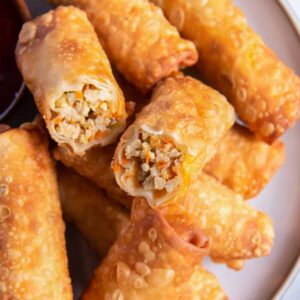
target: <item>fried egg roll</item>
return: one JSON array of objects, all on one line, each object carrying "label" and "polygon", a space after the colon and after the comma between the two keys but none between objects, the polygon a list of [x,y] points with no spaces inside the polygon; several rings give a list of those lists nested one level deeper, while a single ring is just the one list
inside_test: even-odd
[{"label": "fried egg roll", "polygon": [[212,176],[237,193],[241,194],[245,200],[257,196],[262,189],[267,185],[270,180],[277,172],[284,162],[285,158],[285,154],[284,145],[281,141],[277,141],[271,145],[265,143],[257,138],[245,128],[236,124],[222,139],[217,146],[216,153],[212,159],[205,165],[204,172]]},{"label": "fried egg roll", "polygon": [[145,197],[149,202],[151,206],[158,206],[173,198],[188,185],[190,175],[201,171],[205,163],[212,155],[215,144],[234,123],[234,113],[231,106],[222,95],[195,79],[179,75],[167,79],[159,85],[152,96],[150,104],[144,107],[137,117],[133,124],[129,126],[122,136],[115,152],[114,159],[112,164],[117,182],[121,188],[130,195]]},{"label": "fried egg roll", "polygon": [[104,257],[110,247],[126,227],[129,222],[129,214],[125,209],[112,199],[111,199],[101,190],[87,179],[81,176],[72,170],[60,165],[58,169],[58,183],[61,197],[61,201],[63,213],[66,219],[74,224],[97,252],[98,252],[101,257]]},{"label": "fried egg roll", "polygon": [[44,119],[51,136],[57,143],[82,156],[86,150],[96,145],[103,146],[114,142],[119,133],[125,129],[126,114],[124,97],[113,76],[110,64],[98,40],[95,32],[84,12],[74,7],[60,7],[24,24],[19,36],[16,52],[16,57],[19,68],[27,85],[34,96],[38,108]]},{"label": "fried egg roll", "polygon": [[60,299],[69,300],[73,299],[67,264],[67,258],[64,234],[65,227],[62,218],[54,164],[48,152],[48,141],[34,128],[28,128],[12,129],[0,134],[0,299],[30,299],[34,300],[49,299]]},{"label": "fried egg roll", "polygon": [[69,4],[77,6],[86,12],[98,35],[99,39],[107,54],[110,60],[125,77],[143,92],[147,92],[158,82],[163,78],[167,77],[173,72],[196,63],[198,55],[195,47],[193,43],[180,37],[177,29],[168,22],[160,9],[147,0],[50,0],[54,5]]},{"label": "fried egg roll", "polygon": [[160,6],[171,23],[176,26],[182,35],[195,43],[199,54],[198,68],[202,76],[209,84],[223,93],[234,106],[237,113],[253,132],[268,142],[274,141],[288,129],[294,126],[300,115],[300,79],[267,47],[259,36],[250,28],[244,15],[230,0],[150,0]]},{"label": "fried egg roll", "polygon": [[190,213],[200,229],[209,237],[211,241],[210,256],[218,260],[228,261],[230,265],[234,261],[269,255],[271,250],[274,238],[274,229],[271,219],[263,213],[256,210],[246,203],[242,197],[220,183],[210,176],[203,173],[198,176],[197,180],[194,179],[187,192],[182,198],[177,201]]},{"label": "fried egg roll", "polygon": [[220,285],[216,277],[211,273],[207,271],[201,266],[196,266],[196,267],[188,283],[187,282],[188,287],[187,291],[178,299],[181,300],[224,300],[228,299],[226,294]]},{"label": "fried egg roll", "polygon": [[103,299],[139,299],[144,300],[156,298],[157,299],[178,299],[181,294],[187,289],[187,284],[193,272],[194,267],[200,263],[203,256],[207,251],[208,244],[207,239],[200,231],[194,228],[192,224],[188,227],[181,228],[181,224],[176,224],[177,227],[173,227],[161,213],[150,208],[144,199],[140,198],[134,201],[131,218],[131,223],[117,240],[110,250],[108,254],[96,271],[93,279],[83,296],[82,300]]},{"label": "fried egg roll", "polygon": [[124,191],[120,189],[120,188],[116,182],[114,174],[111,168],[111,163],[116,146],[115,144],[109,146],[103,147],[96,147],[87,151],[84,156],[80,156],[71,154],[65,149],[61,147],[56,147],[53,151],[53,155],[55,159],[61,161],[65,165],[74,169],[81,175],[88,178],[101,188],[105,190],[110,197],[118,201],[130,209],[132,202],[132,197],[127,195]]}]

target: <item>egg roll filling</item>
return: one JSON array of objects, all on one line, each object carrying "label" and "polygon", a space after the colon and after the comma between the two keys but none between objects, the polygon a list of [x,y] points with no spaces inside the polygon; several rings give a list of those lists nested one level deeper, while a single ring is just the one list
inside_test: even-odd
[{"label": "egg roll filling", "polygon": [[71,139],[75,142],[83,145],[101,137],[104,131],[108,130],[117,123],[118,119],[117,115],[113,111],[114,94],[109,89],[100,89],[91,84],[87,84],[79,91],[69,91],[64,93],[60,98],[55,101],[52,111],[52,122],[55,132],[64,138]]},{"label": "egg roll filling", "polygon": [[182,159],[182,153],[174,144],[171,139],[163,136],[151,135],[145,132],[141,132],[138,138],[129,143],[125,148],[124,154],[124,159],[129,161],[134,162],[135,175],[138,182],[145,190],[152,191],[161,191],[169,193],[175,190],[176,187],[181,183],[178,175],[181,167]]}]

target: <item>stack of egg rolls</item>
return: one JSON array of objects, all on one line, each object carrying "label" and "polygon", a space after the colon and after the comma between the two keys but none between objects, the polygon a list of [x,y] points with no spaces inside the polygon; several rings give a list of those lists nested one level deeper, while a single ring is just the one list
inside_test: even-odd
[{"label": "stack of egg rolls", "polygon": [[163,15],[162,10],[146,0],[51,0],[50,2],[56,5],[73,5],[82,9],[86,12],[98,35],[98,37],[110,60],[121,73],[140,90],[144,92],[150,91],[153,86],[162,79],[167,77],[173,72],[196,63],[198,57],[196,49],[193,43],[180,37],[177,29],[170,24]]},{"label": "stack of egg rolls", "polygon": [[12,129],[0,134],[0,299],[62,299],[69,300],[73,299],[68,269],[64,235],[64,225],[62,218],[56,179],[55,165],[48,152],[48,142],[35,126],[29,126],[22,128]]},{"label": "stack of egg rolls", "polygon": [[165,15],[173,25],[175,25],[182,35],[195,43],[199,56],[198,67],[203,78],[227,97],[229,101],[233,104],[238,115],[249,127],[256,134],[267,142],[272,142],[282,135],[286,130],[293,126],[300,116],[300,79],[267,47],[259,36],[250,28],[244,15],[230,0],[150,0],[163,9]]},{"label": "stack of egg rolls", "polygon": [[125,129],[126,114],[124,97],[113,76],[110,64],[98,40],[95,32],[84,12],[74,7],[61,7],[24,24],[19,36],[16,52],[17,62],[26,84],[32,93],[39,110],[43,117],[52,138],[59,144],[75,154],[83,155],[86,150],[96,145],[104,146],[115,141],[116,137]]}]

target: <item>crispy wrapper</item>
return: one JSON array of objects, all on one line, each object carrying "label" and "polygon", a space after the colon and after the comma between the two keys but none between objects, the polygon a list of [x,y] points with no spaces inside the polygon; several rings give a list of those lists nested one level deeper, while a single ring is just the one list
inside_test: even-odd
[{"label": "crispy wrapper", "polygon": [[68,167],[71,167],[75,170],[81,175],[88,178],[100,187],[104,189],[110,197],[118,201],[130,209],[132,202],[132,197],[127,195],[124,191],[120,189],[120,188],[116,182],[114,174],[111,168],[111,163],[116,146],[115,144],[109,146],[105,147],[98,147],[88,150],[84,156],[80,156],[71,154],[65,149],[61,147],[57,147],[53,149],[53,155],[55,159],[60,161]]},{"label": "crispy wrapper", "polygon": [[30,129],[13,129],[0,134],[0,299],[73,299],[68,269],[64,235],[64,224],[62,219],[54,164],[48,152],[48,142],[34,127]]},{"label": "crispy wrapper", "polygon": [[126,114],[124,97],[113,76],[109,62],[97,38],[96,34],[85,13],[74,7],[60,7],[24,24],[19,36],[16,52],[16,57],[19,68],[27,85],[34,96],[38,108],[44,119],[52,138],[61,145],[71,150],[75,153],[81,155],[88,149],[96,145],[106,145],[112,143],[125,127]]},{"label": "crispy wrapper", "polygon": [[[191,214],[193,219],[198,225],[201,230],[210,238],[211,242],[210,256],[220,261],[227,262],[233,265],[240,260],[263,256],[270,254],[274,238],[274,230],[271,219],[263,213],[256,210],[246,203],[242,197],[220,183],[210,176],[203,173],[193,180],[188,191],[182,198],[178,199],[178,204],[183,205],[186,210]],[[176,207],[172,210],[176,211]]]},{"label": "crispy wrapper", "polygon": [[227,300],[228,298],[226,294],[220,285],[217,278],[211,273],[207,271],[201,266],[196,266],[194,271],[188,283],[188,288],[186,292],[178,300],[188,300],[186,299],[195,300]]},{"label": "crispy wrapper", "polygon": [[163,78],[167,77],[173,72],[196,63],[198,55],[194,44],[190,41],[185,40],[179,36],[177,29],[170,24],[165,18],[160,8],[155,6],[147,0],[57,0],[50,0],[54,5],[69,4],[77,6],[86,11],[110,60],[123,75],[143,92],[149,91],[155,84]]},{"label": "crispy wrapper", "polygon": [[97,270],[88,288],[83,296],[84,300],[99,299],[139,299],[144,300],[156,298],[157,299],[177,299],[185,292],[188,287],[187,283],[192,275],[195,266],[199,264],[203,256],[207,251],[208,244],[207,239],[204,235],[191,224],[187,227],[181,228],[181,224],[176,224],[176,227],[172,227],[168,220],[159,212],[151,209],[144,199],[139,198],[134,201],[131,219],[131,224],[115,243],[110,250],[107,256]]},{"label": "crispy wrapper", "polygon": [[218,143],[215,156],[205,165],[204,172],[212,176],[234,191],[242,195],[244,199],[249,199],[257,196],[262,189],[267,185],[270,180],[276,173],[282,165],[285,159],[285,151],[284,145],[281,141],[277,141],[271,145],[265,143],[257,138],[245,128],[235,125],[225,136],[222,140]]},{"label": "crispy wrapper", "polygon": [[129,126],[122,136],[115,152],[113,164],[112,164],[117,182],[124,191],[133,196],[141,196],[146,198],[152,206],[160,205],[173,198],[186,188],[191,174],[199,173],[206,162],[210,159],[214,152],[214,146],[232,125],[234,121],[234,113],[231,106],[222,95],[197,80],[190,77],[185,77],[179,74],[164,81],[159,85],[152,96],[150,104],[144,107],[137,116],[135,122]]},{"label": "crispy wrapper", "polygon": [[203,77],[214,87],[220,90],[234,106],[240,118],[248,125],[251,130],[268,142],[274,141],[288,129],[293,126],[300,116],[300,79],[285,65],[279,59],[263,42],[259,36],[250,28],[243,13],[238,8],[234,6],[231,0],[212,0],[208,1],[190,0],[151,0],[160,6],[171,23],[176,26],[183,36],[193,41],[196,45],[199,55],[198,67]]},{"label": "crispy wrapper", "polygon": [[116,202],[108,197],[105,193],[87,179],[81,176],[74,171],[59,164],[58,173],[58,181],[61,197],[61,201],[63,213],[66,219],[74,224],[89,242],[97,251],[101,257],[105,256],[109,248],[123,231],[129,223],[129,213],[121,206]]}]

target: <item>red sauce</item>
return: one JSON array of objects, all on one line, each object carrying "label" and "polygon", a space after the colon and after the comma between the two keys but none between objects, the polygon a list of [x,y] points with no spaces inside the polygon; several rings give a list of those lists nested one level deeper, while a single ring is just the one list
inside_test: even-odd
[{"label": "red sauce", "polygon": [[12,0],[0,0],[0,71],[0,114],[4,112],[5,110],[15,98],[15,94],[19,91],[22,83],[22,78],[17,68],[15,61],[15,49],[18,35],[23,23],[22,19],[17,8]]}]

